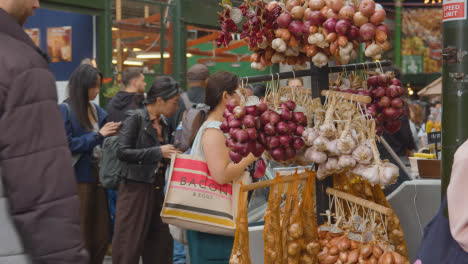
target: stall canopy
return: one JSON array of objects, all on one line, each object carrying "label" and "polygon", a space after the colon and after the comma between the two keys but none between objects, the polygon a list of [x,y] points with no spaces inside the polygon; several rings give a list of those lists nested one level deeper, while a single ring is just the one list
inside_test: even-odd
[{"label": "stall canopy", "polygon": [[427,96],[436,95],[440,95],[442,90],[442,77],[440,77],[428,85],[420,91],[418,93],[419,96]]}]

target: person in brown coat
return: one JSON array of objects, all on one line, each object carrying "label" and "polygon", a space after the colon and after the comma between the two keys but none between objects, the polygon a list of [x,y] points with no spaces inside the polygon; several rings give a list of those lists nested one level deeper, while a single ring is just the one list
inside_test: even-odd
[{"label": "person in brown coat", "polygon": [[80,206],[75,182],[71,155],[69,150],[61,115],[57,103],[57,95],[54,77],[48,68],[48,59],[25,33],[22,26],[39,6],[38,0],[0,0],[0,130],[0,205],[0,263],[13,263],[18,264],[29,263],[46,264],[65,263],[88,264],[88,255],[84,247],[80,230]]}]

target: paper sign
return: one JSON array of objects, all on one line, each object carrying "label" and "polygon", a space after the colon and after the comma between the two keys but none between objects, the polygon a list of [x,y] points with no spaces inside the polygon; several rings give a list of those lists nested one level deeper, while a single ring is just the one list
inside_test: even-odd
[{"label": "paper sign", "polygon": [[47,29],[47,37],[48,53],[52,60],[52,62],[58,62],[63,61],[70,62],[72,59],[72,48],[71,35],[72,29],[69,25],[64,27],[56,27]]},{"label": "paper sign", "polygon": [[443,22],[450,21],[461,20],[465,20],[466,18],[466,0],[444,0],[443,3]]}]

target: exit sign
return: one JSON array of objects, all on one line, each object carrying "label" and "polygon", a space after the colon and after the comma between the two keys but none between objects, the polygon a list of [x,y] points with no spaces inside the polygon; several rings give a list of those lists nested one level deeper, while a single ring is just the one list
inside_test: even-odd
[{"label": "exit sign", "polygon": [[444,0],[443,3],[443,22],[458,20],[465,20],[466,18],[466,0]]}]

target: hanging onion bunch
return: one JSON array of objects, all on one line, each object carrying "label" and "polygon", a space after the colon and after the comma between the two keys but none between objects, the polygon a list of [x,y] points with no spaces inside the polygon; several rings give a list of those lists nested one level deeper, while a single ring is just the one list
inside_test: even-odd
[{"label": "hanging onion bunch", "polygon": [[[252,68],[261,70],[273,63],[280,63],[292,65],[296,70],[306,68],[306,62],[311,59],[315,66],[320,67],[327,65],[330,60],[335,60],[339,64],[346,64],[357,57],[359,43],[366,43],[365,55],[376,60],[381,58],[381,53],[389,49],[388,37],[390,33],[388,28],[383,22],[386,16],[385,10],[378,5],[372,0],[362,0],[357,7],[354,3],[343,0],[287,0],[285,4],[280,1],[271,1],[267,4],[260,0],[254,1],[246,0],[240,7],[244,16],[247,20],[242,27],[241,38],[246,40],[249,44],[249,49],[255,53],[251,56]],[[218,43],[226,46],[224,35]],[[222,20],[221,26],[227,27]]]}]

